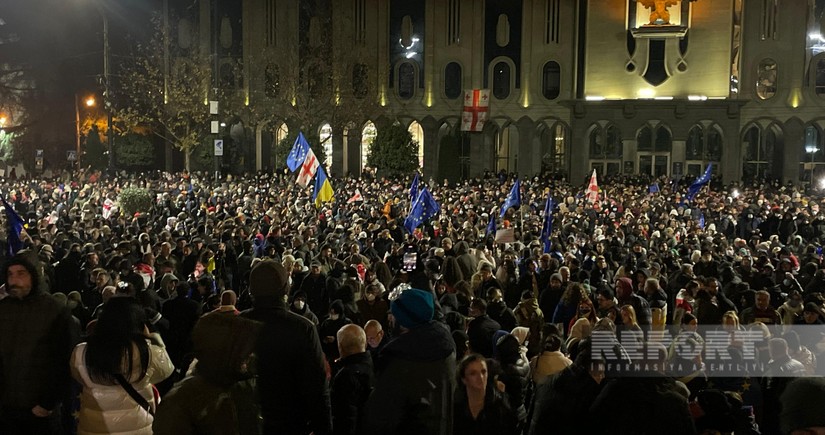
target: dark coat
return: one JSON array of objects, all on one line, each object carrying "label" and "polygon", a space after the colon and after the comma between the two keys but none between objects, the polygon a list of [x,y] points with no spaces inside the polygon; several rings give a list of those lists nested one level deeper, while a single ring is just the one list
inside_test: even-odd
[{"label": "dark coat", "polygon": [[469,324],[467,331],[470,347],[473,352],[479,353],[487,358],[491,358],[493,354],[493,347],[492,338],[494,333],[501,329],[501,325],[487,315],[474,318]]},{"label": "dark coat", "polygon": [[333,379],[331,387],[331,395],[333,426],[333,435],[354,435],[359,433],[363,417],[363,411],[367,400],[374,387],[375,382],[372,359],[367,351],[342,358],[339,362],[340,369]]},{"label": "dark coat", "polygon": [[257,393],[260,402],[264,433],[305,435],[313,431],[315,435],[327,435],[331,429],[330,399],[323,353],[316,328],[310,321],[299,315],[289,312],[282,301],[258,298],[253,308],[242,313],[244,317],[264,323],[259,335],[256,347],[258,362]]},{"label": "dark coat", "polygon": [[469,408],[466,392],[463,388],[459,388],[454,405],[454,412],[453,435],[516,435],[517,421],[515,414],[511,409],[505,397],[494,388],[488,387],[486,392],[484,408],[474,420]]},{"label": "dark coat", "polygon": [[414,328],[390,341],[381,352],[376,365],[377,373],[376,387],[366,404],[363,433],[367,435],[394,435],[408,434],[449,435],[452,430],[452,399],[455,387],[455,345],[446,326],[434,321]]},{"label": "dark coat", "polygon": [[24,410],[29,412],[36,404],[48,410],[54,410],[56,406],[63,398],[68,396],[70,383],[69,360],[74,344],[72,336],[77,327],[73,325],[69,309],[59,304],[52,296],[33,290],[31,294],[21,300],[11,297],[7,297],[0,301],[0,356],[0,410]]},{"label": "dark coat", "polygon": [[593,419],[594,426],[586,433],[599,434],[630,434],[639,435],[668,433],[691,435],[696,433],[689,409],[687,398],[678,392],[674,381],[663,376],[654,376],[650,377],[619,377],[605,386],[591,407],[591,415],[599,417]]},{"label": "dark coat", "polygon": [[600,386],[590,375],[587,368],[575,364],[552,376],[536,388],[534,404],[530,429],[530,435],[535,435],[551,433],[563,435],[567,434],[576,435],[582,433],[587,433],[591,423],[589,408],[600,392]]}]

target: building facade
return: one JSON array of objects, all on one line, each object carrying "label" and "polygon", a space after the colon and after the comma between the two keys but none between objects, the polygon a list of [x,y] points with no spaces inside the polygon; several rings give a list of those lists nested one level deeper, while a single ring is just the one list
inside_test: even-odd
[{"label": "building facade", "polygon": [[[201,28],[197,41],[212,52],[216,77],[250,108],[265,107],[272,113],[266,120],[240,116],[249,137],[249,161],[259,170],[282,164],[273,160],[273,145],[299,129],[323,143],[331,174],[360,173],[366,161],[367,144],[383,126],[398,122],[409,128],[421,146],[420,158],[425,176],[470,175],[502,170],[528,174],[550,171],[566,174],[573,181],[583,180],[590,172],[681,176],[700,173],[711,163],[724,182],[760,178],[801,183],[825,174],[825,38],[822,34],[824,0],[519,0],[199,0],[195,11],[186,0],[167,0],[172,35],[184,35],[182,28]],[[295,113],[302,100],[302,87],[287,85],[289,75],[306,84],[314,75],[330,75],[339,111],[321,120]],[[489,118],[482,132],[458,132],[467,89],[490,89]],[[313,56],[331,69],[311,69]]]}]

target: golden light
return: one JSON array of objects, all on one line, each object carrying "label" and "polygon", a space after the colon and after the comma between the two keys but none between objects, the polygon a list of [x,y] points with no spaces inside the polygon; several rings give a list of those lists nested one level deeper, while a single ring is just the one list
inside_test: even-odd
[{"label": "golden light", "polygon": [[4,115],[0,115],[0,127],[4,127],[6,125],[7,121],[7,117]]},{"label": "golden light", "polygon": [[96,103],[94,97],[88,97],[85,101],[85,103],[87,107],[91,107],[95,105]]}]

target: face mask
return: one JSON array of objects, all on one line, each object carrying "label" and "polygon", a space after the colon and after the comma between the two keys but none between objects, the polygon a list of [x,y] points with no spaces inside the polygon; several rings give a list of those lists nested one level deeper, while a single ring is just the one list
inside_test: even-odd
[{"label": "face mask", "polygon": [[299,311],[304,309],[305,303],[304,301],[300,300],[296,300],[295,302],[294,300],[293,306]]},{"label": "face mask", "polygon": [[789,301],[789,305],[792,307],[798,307],[801,303],[801,301],[792,299],[792,300]]},{"label": "face mask", "polygon": [[791,281],[787,279],[785,279],[784,278],[783,283],[785,286],[789,286],[791,285]]},{"label": "face mask", "polygon": [[367,294],[366,297],[367,301],[372,302],[375,300],[375,295],[373,294]]},{"label": "face mask", "polygon": [[334,321],[339,319],[339,315],[337,314],[330,314],[329,318]]}]

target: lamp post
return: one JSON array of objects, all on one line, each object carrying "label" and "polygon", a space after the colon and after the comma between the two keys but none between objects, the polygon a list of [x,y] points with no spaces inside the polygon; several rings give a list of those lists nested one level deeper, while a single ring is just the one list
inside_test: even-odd
[{"label": "lamp post", "polygon": [[113,123],[112,106],[110,82],[110,55],[109,32],[109,26],[108,17],[102,4],[102,0],[95,0],[95,4],[101,16],[103,27],[103,61],[104,65],[103,80],[104,89],[103,98],[103,104],[107,114],[107,128],[108,170],[110,173],[114,171],[115,167],[113,144]]},{"label": "lamp post", "polygon": [[810,154],[810,185],[813,189],[814,177],[814,170],[815,166],[814,161],[815,153],[819,151],[819,148],[813,145],[806,145],[806,152]]},{"label": "lamp post", "polygon": [[[78,94],[75,94],[76,124],[76,162],[78,171],[80,167],[81,153],[81,130],[80,107],[80,99]],[[89,97],[84,100],[85,107],[92,107],[97,103],[93,97]]]}]

